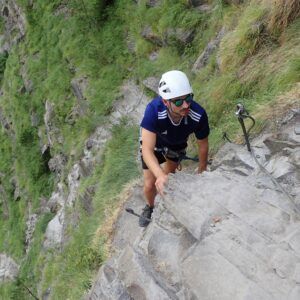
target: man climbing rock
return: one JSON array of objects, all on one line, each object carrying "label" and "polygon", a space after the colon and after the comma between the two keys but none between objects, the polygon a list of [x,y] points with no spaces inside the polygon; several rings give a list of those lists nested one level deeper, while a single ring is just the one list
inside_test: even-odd
[{"label": "man climbing rock", "polygon": [[182,157],[184,156],[188,138],[190,134],[194,133],[197,139],[199,161],[198,172],[200,173],[206,170],[207,166],[209,126],[206,112],[200,105],[193,100],[193,90],[185,73],[176,70],[172,70],[163,74],[158,86],[159,95],[150,102],[147,106],[141,124],[141,153],[144,181],[144,193],[147,203],[139,219],[139,226],[146,227],[149,223],[154,207],[154,200],[157,193],[163,195],[163,190],[168,178],[168,173],[174,173],[178,166]]}]

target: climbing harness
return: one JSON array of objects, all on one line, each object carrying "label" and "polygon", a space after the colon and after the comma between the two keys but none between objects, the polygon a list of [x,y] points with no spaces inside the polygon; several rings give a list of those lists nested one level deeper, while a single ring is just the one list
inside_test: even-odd
[{"label": "climbing harness", "polygon": [[[297,213],[300,213],[299,209],[296,205],[293,198],[292,197],[267,170],[262,164],[258,161],[253,149],[250,144],[249,139],[249,134],[250,130],[254,127],[255,123],[255,122],[254,118],[250,116],[248,112],[245,108],[243,104],[239,103],[238,105],[237,103],[237,110],[235,113],[242,128],[243,133],[247,147],[248,150],[251,154],[254,160],[261,170],[270,178],[274,185],[276,185],[288,199]],[[247,131],[244,123],[244,119],[249,118],[252,122],[251,126]],[[230,142],[231,142],[226,133],[224,133],[222,137]]]},{"label": "climbing harness", "polygon": [[199,160],[197,156],[193,158],[186,155],[186,153],[185,149],[179,150],[177,151],[169,149],[168,147],[164,147],[160,148],[155,147],[154,151],[158,152],[162,153],[162,154],[165,158],[166,159],[174,158],[177,160],[178,164],[177,169],[180,171],[182,169],[181,162],[183,160],[191,160],[195,162],[199,162]]}]

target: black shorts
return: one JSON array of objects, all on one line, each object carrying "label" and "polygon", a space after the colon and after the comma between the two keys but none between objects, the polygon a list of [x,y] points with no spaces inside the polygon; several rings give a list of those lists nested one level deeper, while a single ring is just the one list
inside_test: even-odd
[{"label": "black shorts", "polygon": [[[185,150],[187,145],[186,144],[184,145],[180,145],[176,150],[170,149],[172,153],[168,153],[168,151],[154,151],[155,156],[160,164],[166,162],[166,159],[170,160],[174,162],[179,163],[181,159],[181,156],[186,154],[186,152]],[[141,158],[142,166],[143,170],[147,170],[148,168],[143,159],[142,152],[141,154]]]}]

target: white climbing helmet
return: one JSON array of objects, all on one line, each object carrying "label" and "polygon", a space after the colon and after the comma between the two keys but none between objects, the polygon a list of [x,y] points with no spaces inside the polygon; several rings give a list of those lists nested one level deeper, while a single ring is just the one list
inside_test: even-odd
[{"label": "white climbing helmet", "polygon": [[158,88],[159,94],[162,98],[167,100],[193,93],[193,91],[188,79],[185,73],[182,72],[177,70],[173,70],[167,72],[163,74],[159,83],[159,87]]}]

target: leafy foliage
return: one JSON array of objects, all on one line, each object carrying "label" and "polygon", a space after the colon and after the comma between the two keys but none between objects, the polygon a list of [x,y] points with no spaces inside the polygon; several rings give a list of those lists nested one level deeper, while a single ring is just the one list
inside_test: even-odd
[{"label": "leafy foliage", "polygon": [[[149,76],[158,76],[167,70],[178,69],[185,71],[191,79],[196,99],[207,109],[211,125],[210,146],[213,153],[221,144],[222,132],[226,130],[232,135],[239,131],[233,112],[237,101],[243,101],[249,110],[255,111],[259,107],[271,106],[275,98],[300,80],[299,1],[267,1],[249,0],[240,5],[229,5],[228,1],[214,0],[208,2],[213,7],[208,14],[192,8],[186,0],[165,0],[150,8],[146,1],[104,0],[36,1],[18,0],[26,15],[26,38],[10,50],[9,57],[6,53],[0,54],[0,81],[3,94],[0,99],[0,107],[11,126],[10,131],[0,130],[0,165],[1,183],[7,199],[9,217],[5,219],[0,217],[0,251],[8,253],[22,264],[18,281],[0,288],[0,298],[7,299],[12,295],[17,299],[25,299],[29,297],[24,284],[36,295],[38,286],[44,292],[51,286],[51,299],[79,299],[90,286],[93,275],[106,258],[104,247],[108,237],[102,233],[94,244],[95,232],[105,224],[107,211],[117,205],[118,195],[126,183],[138,176],[139,172],[136,164],[138,128],[131,126],[125,118],[120,125],[114,127],[112,138],[107,144],[102,158],[92,175],[82,180],[80,188],[83,192],[90,186],[95,186],[95,194],[92,201],[93,212],[90,216],[77,200],[74,208],[78,214],[78,223],[68,228],[69,241],[61,251],[44,251],[42,246],[45,229],[54,214],[41,212],[41,199],[50,197],[56,184],[54,175],[49,172],[48,159],[62,153],[69,157],[68,166],[62,175],[61,182],[67,181],[68,169],[81,157],[83,145],[92,132],[107,121],[124,80],[130,78],[140,82]],[[192,64],[223,26],[227,32],[220,45],[208,59],[207,64],[195,74],[191,73]],[[39,217],[30,251],[26,255],[24,238],[28,213],[38,213]],[[193,32],[194,39],[184,44],[175,36],[169,33],[174,29]],[[82,89],[83,99],[76,98],[71,82],[75,79],[86,79],[86,87]],[[48,157],[41,155],[41,146],[48,144],[47,126],[51,126],[53,143]],[[48,125],[44,124],[45,103],[51,103],[53,110]],[[144,39],[141,34],[147,25],[159,43]],[[20,192],[19,202],[14,200],[15,188],[12,181],[17,181]],[[157,57],[153,61],[149,59],[150,55]],[[69,116],[75,117],[69,122]]]}]

